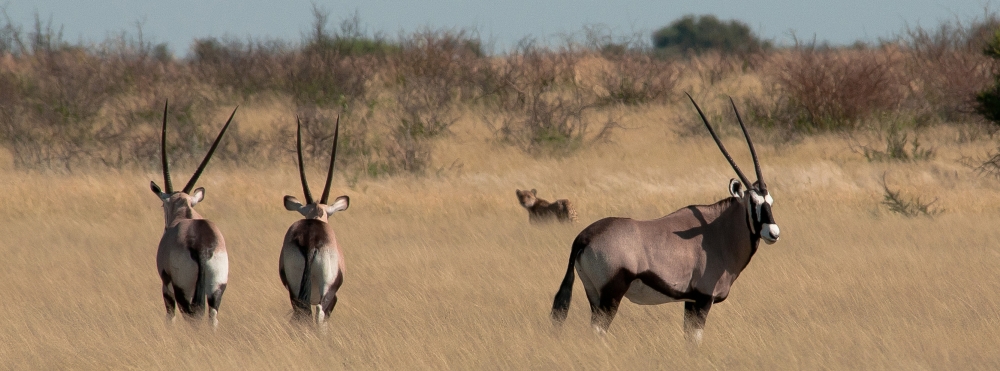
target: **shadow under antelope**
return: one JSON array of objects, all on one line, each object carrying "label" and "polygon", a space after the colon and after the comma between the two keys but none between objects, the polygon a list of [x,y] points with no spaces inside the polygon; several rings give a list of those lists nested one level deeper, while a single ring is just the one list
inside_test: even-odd
[{"label": "shadow under antelope", "polygon": [[735,163],[694,100],[688,95],[719,148],[739,177],[730,181],[729,191],[732,196],[711,205],[690,205],[658,219],[643,221],[626,218],[605,218],[592,224],[579,233],[572,245],[567,271],[553,302],[551,317],[557,326],[565,320],[570,303],[575,267],[584,286],[592,313],[591,323],[600,334],[606,332],[618,309],[622,296],[639,305],[654,305],[684,300],[684,336],[693,344],[700,343],[707,316],[712,305],[726,299],[734,282],[756,252],[761,238],[770,245],[779,239],[779,229],[773,218],[771,206],[773,201],[767,189],[752,141],[734,103],[731,102],[753,158],[757,182],[751,183]]},{"label": "shadow under antelope", "polygon": [[332,182],[339,130],[339,115],[335,125],[334,141],[325,188],[318,202],[312,197],[306,178],[303,162],[301,140],[301,122],[297,122],[297,151],[299,172],[305,199],[305,205],[293,196],[285,195],[283,202],[286,210],[299,212],[305,217],[290,226],[285,236],[279,259],[279,273],[282,283],[288,291],[293,311],[293,320],[298,321],[308,320],[311,313],[315,323],[321,330],[337,302],[337,293],[343,282],[344,268],[344,258],[333,230],[328,222],[328,216],[336,212],[346,210],[349,206],[349,197],[345,195],[336,198],[332,204],[327,204]]},{"label": "shadow under antelope", "polygon": [[161,279],[167,322],[172,324],[178,305],[185,317],[203,316],[206,300],[209,308],[209,318],[214,329],[218,324],[217,314],[228,280],[228,256],[224,238],[217,227],[194,210],[194,206],[205,198],[205,190],[201,187],[194,189],[194,185],[204,170],[235,115],[235,109],[213,143],[205,157],[182,191],[175,192],[172,186],[166,150],[167,103],[165,103],[161,136],[161,159],[165,191],[151,181],[150,187],[163,203],[165,219],[165,228],[158,246],[156,261],[157,270]]}]

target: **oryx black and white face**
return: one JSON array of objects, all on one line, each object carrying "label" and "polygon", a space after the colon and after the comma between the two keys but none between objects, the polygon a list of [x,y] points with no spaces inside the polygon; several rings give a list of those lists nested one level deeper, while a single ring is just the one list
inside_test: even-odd
[{"label": "oryx black and white face", "polygon": [[766,188],[759,187],[759,181],[754,186],[754,187],[747,191],[746,195],[748,202],[748,206],[752,221],[754,225],[754,230],[758,232],[761,239],[768,244],[773,244],[780,238],[780,230],[774,219],[772,211],[773,199]]},{"label": "oryx black and white face", "polygon": [[773,244],[780,238],[780,230],[774,219],[772,211],[773,198],[767,190],[766,187],[762,187],[760,182],[755,182],[749,190],[744,191],[741,181],[738,179],[731,179],[729,187],[730,194],[734,197],[742,199],[746,201],[748,216],[755,232],[768,244]]},{"label": "oryx black and white face", "polygon": [[773,244],[779,239],[780,230],[774,220],[772,212],[773,199],[769,193],[763,177],[756,151],[752,141],[733,100],[729,98],[749,148],[754,164],[757,181],[752,184],[740,169],[730,155],[700,108],[690,95],[688,95],[720,150],[740,178],[730,180],[729,190],[732,196],[745,200],[749,221],[752,227],[752,232],[769,244]]}]

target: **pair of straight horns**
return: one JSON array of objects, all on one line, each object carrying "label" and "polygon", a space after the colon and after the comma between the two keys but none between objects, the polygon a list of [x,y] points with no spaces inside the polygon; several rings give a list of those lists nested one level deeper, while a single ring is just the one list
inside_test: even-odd
[{"label": "pair of straight horns", "polygon": [[[311,205],[314,201],[307,183],[304,167],[302,152],[302,145],[301,134],[302,128],[301,121],[297,118],[297,145],[298,165],[306,203]],[[339,134],[339,120],[340,116],[338,115],[336,120],[334,138],[332,151],[326,183],[322,196],[319,202],[321,204],[326,204],[330,193],[333,174]]]},{"label": "pair of straight horns", "polygon": [[[193,175],[183,189],[183,192],[188,194],[192,191],[197,180],[201,175],[232,121],[238,106],[237,106],[232,113],[221,131],[213,143],[205,157]],[[173,193],[173,189],[170,175],[166,149],[166,135],[167,123],[168,101],[166,101],[164,107],[161,138],[161,157],[166,193]]]},{"label": "pair of straight horns", "polygon": [[[190,193],[193,189],[197,180],[204,170],[232,121],[238,106],[231,114],[225,125],[216,138],[205,157],[193,175],[183,189],[183,193]],[[167,117],[169,102],[167,101],[164,107],[161,137],[161,159],[166,193],[172,193],[173,189],[169,169],[169,164],[166,149],[166,139]],[[297,150],[299,170],[305,198],[308,205],[314,202],[309,188],[304,171],[302,152],[301,130],[302,128],[301,122],[297,117]],[[335,126],[334,142],[328,171],[326,184],[321,198],[320,203],[325,204],[328,200],[331,186],[336,154],[337,144],[339,137],[339,115],[338,115]]]},{"label": "pair of straight horns", "polygon": [[[685,93],[694,105],[704,123],[723,154],[735,171],[747,189],[752,188],[752,184],[740,169],[728,152],[708,121],[706,117],[700,108],[689,93]],[[754,146],[743,121],[731,96],[730,101],[749,147],[751,153],[755,168],[757,179],[760,185],[761,189],[766,189],[758,159]]]}]

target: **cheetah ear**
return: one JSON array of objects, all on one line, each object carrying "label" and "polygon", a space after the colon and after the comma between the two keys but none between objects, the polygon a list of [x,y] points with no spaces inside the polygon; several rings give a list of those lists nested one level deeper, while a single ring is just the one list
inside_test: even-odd
[{"label": "cheetah ear", "polygon": [[537,192],[536,189],[531,189],[531,193],[536,196],[537,196]]}]

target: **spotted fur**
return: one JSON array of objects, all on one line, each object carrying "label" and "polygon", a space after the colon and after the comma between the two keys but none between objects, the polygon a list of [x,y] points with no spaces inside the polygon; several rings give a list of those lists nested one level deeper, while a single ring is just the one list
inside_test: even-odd
[{"label": "spotted fur", "polygon": [[529,212],[529,221],[533,224],[546,223],[555,220],[565,223],[576,223],[578,220],[576,208],[568,199],[560,199],[552,203],[537,197],[537,191],[534,189],[522,191],[518,189],[516,192],[519,203]]}]

